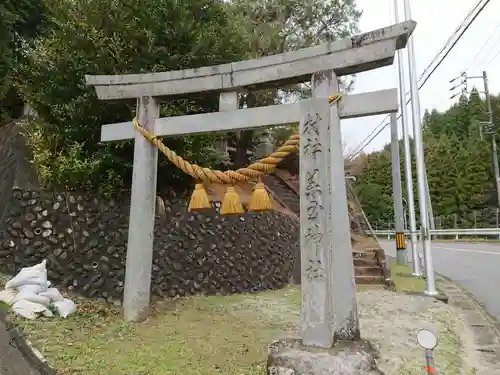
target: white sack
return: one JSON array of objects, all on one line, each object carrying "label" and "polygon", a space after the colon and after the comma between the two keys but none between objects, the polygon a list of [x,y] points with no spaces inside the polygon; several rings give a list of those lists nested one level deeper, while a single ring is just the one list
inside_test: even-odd
[{"label": "white sack", "polygon": [[59,316],[63,318],[65,318],[72,314],[76,312],[76,304],[72,301],[68,299],[64,298],[62,301],[54,302],[53,305],[55,308]]},{"label": "white sack", "polygon": [[43,306],[48,307],[50,304],[51,300],[47,297],[36,294],[29,291],[26,291],[22,292],[18,292],[14,300],[14,304],[22,300],[23,300],[43,305]]},{"label": "white sack", "polygon": [[38,295],[49,298],[51,302],[58,302],[63,300],[64,298],[57,288],[50,288],[45,291],[40,293]]},{"label": "white sack", "polygon": [[42,314],[45,317],[54,317],[54,315],[51,310],[47,309],[43,311]]},{"label": "white sack", "polygon": [[18,287],[17,286],[17,291],[20,292],[25,292],[37,294],[47,291],[47,286],[45,285],[32,284],[28,284],[26,285],[22,285]]},{"label": "white sack", "polygon": [[55,315],[47,308],[52,304],[60,317],[65,318],[77,311],[77,307],[73,301],[64,298],[60,292],[55,288],[49,288],[51,284],[47,279],[46,259],[35,266],[22,268],[18,274],[6,284],[6,289],[0,292],[0,300],[12,306],[12,310],[17,314],[27,319],[34,320],[40,315],[51,317]]},{"label": "white sack", "polygon": [[47,286],[47,279],[46,260],[41,262],[41,263],[31,267],[22,268],[20,272],[12,279],[5,285],[6,289],[15,289],[21,286],[26,285],[38,285]]},{"label": "white sack", "polygon": [[27,319],[32,320],[36,319],[38,315],[39,315],[48,309],[44,306],[39,304],[24,300],[20,300],[12,305],[12,311],[17,314]]},{"label": "white sack", "polygon": [[0,301],[10,306],[14,303],[14,300],[17,294],[15,290],[11,289],[5,289],[7,290],[0,291]]}]

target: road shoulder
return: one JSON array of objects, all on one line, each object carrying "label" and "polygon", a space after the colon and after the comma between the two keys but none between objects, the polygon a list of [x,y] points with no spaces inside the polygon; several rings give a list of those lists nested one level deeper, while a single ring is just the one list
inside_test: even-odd
[{"label": "road shoulder", "polygon": [[473,344],[469,347],[464,349],[468,357],[468,362],[476,362],[477,375],[491,375],[500,374],[500,323],[488,314],[482,305],[470,293],[447,278],[440,275],[438,277],[439,287],[449,298],[449,304],[460,310],[464,318],[464,330],[462,334],[471,336],[469,340],[464,340]]},{"label": "road shoulder", "polygon": [[35,369],[27,360],[24,353],[23,354],[17,345],[18,341],[12,339],[11,333],[4,321],[6,317],[5,313],[0,312],[0,375],[40,375],[40,372]]}]

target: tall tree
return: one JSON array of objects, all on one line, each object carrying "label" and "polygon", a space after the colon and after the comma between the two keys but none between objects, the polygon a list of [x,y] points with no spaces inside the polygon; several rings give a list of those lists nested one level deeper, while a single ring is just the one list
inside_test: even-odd
[{"label": "tall tree", "polygon": [[[491,163],[490,136],[485,136],[483,141],[479,134],[478,122],[486,120],[485,103],[480,98],[476,89],[468,98],[463,96],[446,111],[440,112],[434,110],[424,112],[425,156],[429,186],[435,215],[446,217],[457,214],[464,215],[479,210],[485,210],[495,203],[495,195]],[[358,179],[357,188],[363,205],[368,216],[373,220],[392,221],[393,210],[391,178],[391,167],[390,150],[387,145],[382,151],[368,155],[369,163]],[[469,221],[463,221],[462,225],[472,225],[472,215],[469,215]],[[496,103],[497,97],[492,97],[492,102]],[[414,178],[414,189],[416,192],[416,179]],[[415,170],[415,160],[413,159],[413,170]],[[418,195],[416,205],[418,209]]]},{"label": "tall tree", "polygon": [[23,101],[13,84],[14,80],[13,74],[15,69],[23,55],[27,43],[37,37],[41,32],[45,23],[46,9],[41,0],[4,0],[0,5],[0,117],[0,126],[12,118],[18,117],[22,114]]},{"label": "tall tree", "polygon": [[[121,102],[104,102],[97,99],[93,89],[85,85],[84,74],[119,74],[175,70],[224,63],[240,59],[242,44],[238,34],[231,29],[225,9],[226,5],[222,0],[193,0],[189,1],[165,0],[151,0],[143,3],[133,0],[46,0],[50,13],[51,29],[27,51],[27,58],[17,70],[18,86],[38,115],[27,131],[41,179],[47,185],[62,185],[68,188],[92,188],[98,185],[101,190],[109,191],[120,186],[127,186],[130,180],[133,149],[131,142],[101,145],[99,141],[101,124],[131,120],[134,110],[133,104]],[[168,139],[169,145],[192,161],[210,164],[213,155],[209,152],[214,140],[213,136],[194,136]],[[211,111],[217,108],[217,96],[207,95],[197,99],[173,101],[162,107],[162,113],[172,115]],[[169,164],[161,163],[160,168],[160,183],[167,178],[170,186],[177,181],[182,184],[185,177]]]},{"label": "tall tree", "polygon": [[[242,37],[247,52],[246,58],[257,58],[312,46],[325,41],[332,41],[349,36],[358,31],[358,24],[361,13],[358,9],[354,0],[280,0],[276,1],[262,0],[233,0],[229,9],[232,25]],[[259,133],[251,130],[246,130],[233,135],[236,140],[237,152],[236,165],[241,166],[248,163],[247,150],[252,148]],[[274,104],[283,98],[277,90],[266,90],[261,92],[250,92],[243,97],[241,105],[247,107],[253,107]],[[289,89],[294,92],[301,92],[304,88],[295,86]]]}]

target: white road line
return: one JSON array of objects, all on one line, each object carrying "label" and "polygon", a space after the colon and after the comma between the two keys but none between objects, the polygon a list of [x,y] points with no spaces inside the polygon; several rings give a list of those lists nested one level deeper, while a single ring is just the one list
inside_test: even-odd
[{"label": "white road line", "polygon": [[468,249],[453,248],[449,247],[440,246],[432,245],[432,248],[436,248],[440,249],[456,251],[463,252],[478,253],[483,254],[500,255],[500,252],[494,252],[482,250]]}]

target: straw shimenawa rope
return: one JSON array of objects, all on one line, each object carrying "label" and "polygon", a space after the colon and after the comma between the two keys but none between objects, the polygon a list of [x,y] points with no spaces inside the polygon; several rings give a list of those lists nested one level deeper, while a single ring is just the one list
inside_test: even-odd
[{"label": "straw shimenawa rope", "polygon": [[246,167],[235,170],[220,171],[202,167],[187,161],[177,154],[163,143],[161,139],[157,138],[139,124],[135,117],[133,123],[134,127],[146,138],[158,148],[167,158],[170,162],[187,174],[199,181],[216,183],[221,184],[234,184],[246,182],[260,178],[263,175],[272,171],[286,157],[297,150],[300,139],[298,131],[291,135],[285,143],[268,156]]},{"label": "straw shimenawa rope", "polygon": [[[258,212],[272,209],[272,203],[264,184],[260,180],[261,176],[272,171],[285,158],[292,153],[297,151],[300,140],[299,129],[290,138],[268,156],[246,167],[235,170],[220,171],[202,167],[187,161],[178,155],[164,144],[162,140],[152,134],[141,126],[135,117],[133,123],[134,128],[159,149],[172,164],[198,181],[196,185],[189,204],[189,211],[208,209],[212,207],[203,183],[207,182],[230,185],[227,189],[220,210],[221,215],[236,215],[244,213],[244,209],[240,202],[234,185],[257,179],[248,207],[252,211]],[[341,94],[329,96],[328,100],[331,104],[335,103],[341,98]]]}]

